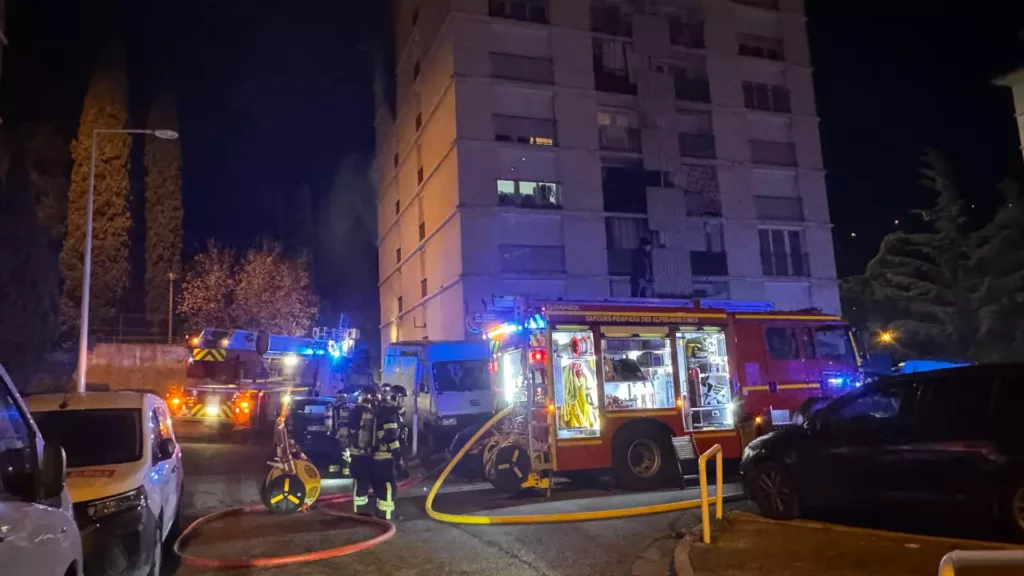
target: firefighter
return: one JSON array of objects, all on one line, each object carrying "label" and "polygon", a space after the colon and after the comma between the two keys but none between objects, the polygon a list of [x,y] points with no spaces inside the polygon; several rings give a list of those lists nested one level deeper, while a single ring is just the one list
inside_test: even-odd
[{"label": "firefighter", "polygon": [[339,400],[335,407],[336,411],[336,437],[338,441],[338,446],[340,451],[341,471],[343,477],[351,477],[351,470],[350,466],[351,461],[349,427],[350,415],[353,405],[346,400]]},{"label": "firefighter", "polygon": [[395,500],[397,493],[397,480],[398,470],[402,465],[400,436],[401,416],[400,409],[406,395],[404,387],[397,385],[389,387],[387,393],[378,407],[376,414],[375,448],[373,456],[373,470],[372,483],[376,499],[377,517],[391,521],[395,505]]},{"label": "firefighter", "polygon": [[374,467],[373,455],[375,446],[376,411],[378,407],[380,398],[376,387],[367,386],[360,391],[357,402],[350,412],[348,419],[348,432],[350,459],[350,471],[353,481],[353,512],[362,515],[370,515],[366,510],[369,502],[369,493]]}]

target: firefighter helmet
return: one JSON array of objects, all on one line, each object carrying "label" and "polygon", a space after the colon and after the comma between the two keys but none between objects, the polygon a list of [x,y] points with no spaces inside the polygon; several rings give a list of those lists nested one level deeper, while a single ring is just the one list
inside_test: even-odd
[{"label": "firefighter helmet", "polygon": [[378,389],[372,386],[365,386],[360,391],[358,395],[357,404],[365,406],[374,406],[380,401],[380,395]]},{"label": "firefighter helmet", "polygon": [[389,387],[386,397],[387,402],[393,405],[400,407],[404,404],[404,400],[409,396],[404,386],[399,385],[395,385]]}]

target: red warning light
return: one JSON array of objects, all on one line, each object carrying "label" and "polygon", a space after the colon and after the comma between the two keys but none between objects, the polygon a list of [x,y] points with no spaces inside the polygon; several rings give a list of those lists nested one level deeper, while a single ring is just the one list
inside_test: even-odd
[{"label": "red warning light", "polygon": [[547,354],[546,350],[542,349],[536,349],[531,352],[531,362],[542,364],[546,362]]}]

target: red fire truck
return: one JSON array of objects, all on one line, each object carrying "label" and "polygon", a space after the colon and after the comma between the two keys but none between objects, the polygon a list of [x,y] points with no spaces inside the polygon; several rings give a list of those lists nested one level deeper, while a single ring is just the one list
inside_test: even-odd
[{"label": "red fire truck", "polygon": [[518,304],[512,321],[491,327],[483,336],[491,342],[493,383],[501,406],[514,405],[513,412],[483,450],[485,472],[497,488],[512,492],[522,486],[541,486],[551,474],[610,468],[623,488],[648,489],[664,485],[676,475],[673,459],[692,460],[715,444],[722,444],[725,458],[739,458],[742,450],[741,427],[752,437],[755,427],[790,424],[793,412],[811,396],[833,396],[859,385],[860,353],[850,330],[840,318],[815,311],[778,312],[769,303],[632,299],[625,301],[563,301]]}]

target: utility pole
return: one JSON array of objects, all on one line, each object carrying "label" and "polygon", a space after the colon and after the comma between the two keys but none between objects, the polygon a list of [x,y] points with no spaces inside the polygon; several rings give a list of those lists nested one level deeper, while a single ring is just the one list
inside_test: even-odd
[{"label": "utility pole", "polygon": [[172,345],[173,310],[173,283],[176,277],[173,272],[168,274],[169,282],[168,314],[167,333],[167,343]]}]

